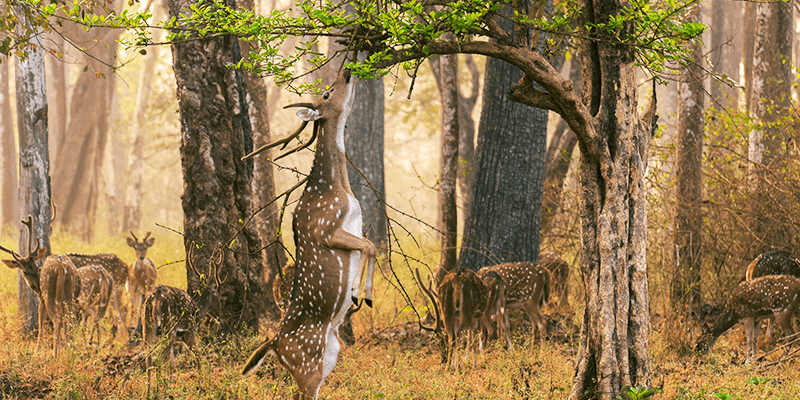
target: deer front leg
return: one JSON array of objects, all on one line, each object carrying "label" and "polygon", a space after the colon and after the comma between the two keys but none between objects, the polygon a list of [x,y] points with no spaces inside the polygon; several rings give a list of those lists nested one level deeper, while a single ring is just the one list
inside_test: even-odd
[{"label": "deer front leg", "polygon": [[361,238],[347,232],[339,227],[331,236],[328,240],[328,247],[349,251],[360,251],[360,256],[357,271],[353,281],[352,294],[352,300],[357,306],[361,282],[361,278],[366,267],[367,270],[367,279],[365,283],[365,301],[368,306],[372,308],[372,285],[374,265],[376,249],[373,243],[367,239]]},{"label": "deer front leg", "polygon": [[754,318],[745,318],[743,322],[746,338],[746,357],[745,364],[749,364],[754,357],[756,353],[757,349],[757,345],[758,327]]}]

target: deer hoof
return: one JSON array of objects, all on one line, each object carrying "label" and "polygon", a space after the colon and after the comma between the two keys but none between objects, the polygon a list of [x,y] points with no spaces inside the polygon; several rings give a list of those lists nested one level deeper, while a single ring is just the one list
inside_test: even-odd
[{"label": "deer hoof", "polygon": [[365,302],[368,307],[372,308],[373,304],[372,299],[365,299]]},{"label": "deer hoof", "polygon": [[358,304],[358,297],[352,296],[351,295],[351,299],[354,305],[358,306],[359,302]]}]

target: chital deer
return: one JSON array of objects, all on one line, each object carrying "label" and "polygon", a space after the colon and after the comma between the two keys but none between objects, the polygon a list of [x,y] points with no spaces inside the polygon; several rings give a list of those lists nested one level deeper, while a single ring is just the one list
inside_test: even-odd
[{"label": "chital deer", "polygon": [[366,268],[365,301],[369,307],[372,302],[372,279],[376,251],[374,245],[362,236],[362,219],[360,206],[350,187],[346,166],[344,139],[345,123],[352,107],[355,79],[351,79],[350,71],[345,69],[338,76],[335,82],[313,103],[301,104],[307,108],[296,113],[304,121],[300,129],[286,139],[260,148],[254,154],[278,144],[286,143],[299,134],[309,121],[314,121],[313,136],[306,144],[288,152],[293,152],[308,146],[316,138],[317,142],[316,155],[303,193],[294,212],[293,227],[296,249],[296,269],[291,297],[276,336],[266,341],[252,354],[243,370],[244,375],[253,372],[269,354],[275,356],[290,372],[299,386],[295,398],[316,397],[323,382],[335,366],[340,348],[338,330],[352,302],[358,303],[361,278]]},{"label": "chital deer", "polygon": [[[512,348],[510,329],[506,312],[506,295],[505,293],[507,284],[503,278],[495,271],[491,271],[484,273],[481,278],[488,292],[487,306],[482,318],[484,323],[484,327],[487,334],[486,336],[487,340],[493,337],[495,333],[506,341],[508,348]],[[494,323],[491,319],[494,318]]]},{"label": "chital deer", "polygon": [[774,318],[783,331],[784,336],[794,333],[791,322],[792,316],[797,313],[800,302],[800,279],[787,275],[769,275],[742,282],[733,291],[719,320],[710,328],[704,327],[704,332],[696,347],[697,353],[709,353],[720,336],[736,324],[742,322],[744,326],[747,344],[747,354],[745,363],[749,363],[755,356],[757,349],[757,341],[760,321],[769,318]]},{"label": "chital deer", "polygon": [[117,315],[117,320],[123,324],[123,328],[127,326],[128,321],[125,315],[121,311],[122,288],[126,287],[128,280],[128,265],[114,253],[84,254],[71,253],[66,254],[77,268],[89,265],[96,265],[105,269],[110,272],[114,280],[114,288],[110,304]]},{"label": "chital deer", "polygon": [[114,285],[114,281],[110,272],[99,266],[93,265],[89,265],[76,269],[80,280],[80,292],[76,300],[81,316],[81,322],[85,327],[87,321],[91,321],[91,327],[89,327],[89,339],[87,344],[91,343],[95,333],[97,334],[97,348],[99,349],[101,342],[101,330],[100,323],[105,314],[112,297]]},{"label": "chital deer", "polygon": [[[458,268],[445,274],[437,289],[436,297],[427,289],[421,285],[426,294],[430,297],[436,310],[437,318],[436,326],[434,330],[438,330],[442,323],[448,339],[446,360],[454,370],[458,369],[458,354],[460,332],[467,331],[464,361],[468,361],[470,350],[473,344],[475,335],[482,323],[486,325],[484,317],[490,307],[488,302],[489,292],[483,282],[474,271],[463,268]],[[479,350],[483,351],[483,342],[479,338]],[[421,281],[417,271],[417,279]]]},{"label": "chital deer", "polygon": [[539,254],[539,265],[550,271],[552,278],[552,291],[556,293],[559,297],[558,301],[559,307],[568,306],[568,290],[569,264],[562,259],[559,255],[553,252],[544,252]]},{"label": "chital deer", "polygon": [[154,264],[146,255],[148,248],[154,244],[155,238],[149,237],[151,232],[147,232],[141,243],[132,230],[131,233],[132,238],[127,238],[127,244],[135,250],[136,260],[129,265],[129,276],[127,288],[131,298],[132,314],[139,314],[146,293],[155,286],[157,275],[157,270]]},{"label": "chital deer", "polygon": [[53,255],[46,257],[40,269],[37,263],[47,254],[48,248],[40,248],[40,243],[37,238],[36,249],[31,249],[34,235],[31,215],[26,220],[22,221],[28,228],[28,256],[24,257],[13,251],[1,246],[0,249],[12,255],[14,260],[2,260],[9,268],[19,268],[30,288],[38,295],[39,302],[38,312],[39,316],[39,336],[34,354],[38,354],[44,330],[46,318],[50,318],[54,325],[53,348],[53,355],[56,356],[61,345],[61,338],[62,328],[65,337],[67,336],[68,320],[76,310],[74,299],[80,291],[80,283],[76,269],[68,257],[61,255]]},{"label": "chital deer", "polygon": [[[151,379],[152,363],[151,352],[147,349],[163,337],[165,347],[162,353],[161,362],[166,358],[169,362],[169,375],[171,380],[175,370],[173,362],[175,344],[180,343],[186,345],[193,354],[197,343],[197,327],[209,312],[211,306],[219,297],[217,290],[224,282],[219,280],[218,271],[224,260],[224,254],[221,246],[217,246],[212,255],[209,265],[209,275],[214,279],[206,282],[195,299],[182,289],[164,285],[157,285],[146,296],[141,311],[144,336],[143,344],[146,355],[146,366],[149,388]],[[198,277],[204,276],[195,268],[196,260],[192,254],[196,244],[192,243],[186,262]]]},{"label": "chital deer", "polygon": [[[748,266],[746,270],[746,280],[751,280],[762,276],[773,275],[788,275],[800,278],[800,260],[798,260],[790,253],[783,251],[774,250],[763,253],[754,259]],[[767,328],[766,337],[771,338],[771,318],[767,318]]]},{"label": "chital deer", "polygon": [[[493,272],[499,274],[506,283],[505,292],[505,311],[520,308],[524,309],[531,319],[534,340],[538,331],[542,342],[546,334],[546,327],[544,319],[541,313],[541,306],[547,305],[551,284],[551,273],[540,266],[525,262],[516,262],[481,268],[477,274],[482,278]],[[504,323],[505,329],[509,329],[508,313],[504,314]]]}]

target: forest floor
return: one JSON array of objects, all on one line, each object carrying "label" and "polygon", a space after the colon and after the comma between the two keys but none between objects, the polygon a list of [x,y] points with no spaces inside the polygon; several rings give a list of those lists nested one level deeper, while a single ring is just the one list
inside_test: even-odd
[{"label": "forest floor", "polygon": [[[584,312],[577,300],[580,296],[571,294],[572,309],[557,311],[550,305],[543,310],[548,317],[548,338],[542,343],[533,341],[527,317],[518,316],[512,321],[515,337],[511,350],[495,340],[482,354],[472,354],[469,361],[456,373],[443,364],[436,339],[418,327],[414,313],[387,278],[400,279],[419,312],[424,313],[424,299],[410,279],[410,269],[396,263],[395,271],[376,273],[374,309],[362,309],[352,317],[357,344],[341,348],[338,363],[320,390],[320,399],[566,399],[571,389],[579,343],[580,319]],[[176,374],[170,379],[168,366],[158,366],[149,390],[141,344],[129,345],[125,333],[111,340],[107,329],[100,348],[86,345],[84,326],[73,327],[71,344],[53,358],[51,330],[45,333],[39,353],[35,356],[36,339],[22,336],[17,315],[17,271],[0,267],[0,373],[0,399],[290,399],[294,390],[291,376],[275,361],[266,361],[252,376],[240,376],[244,363],[266,336],[273,336],[276,322],[264,321],[260,334],[222,338],[214,334],[214,326],[203,328],[196,351],[198,360],[185,350],[176,354]],[[670,322],[654,313],[651,337],[652,386],[662,390],[653,399],[800,399],[800,359],[788,357],[786,361],[782,350],[766,353],[777,346],[760,335],[759,353],[766,359],[745,365],[745,340],[741,324],[722,336],[710,355],[699,357],[692,351],[694,339],[682,340],[683,323]],[[157,283],[185,287],[185,270],[182,263],[182,238],[163,235],[148,255],[161,266]],[[133,254],[121,238],[109,238],[107,242],[84,246],[62,235],[52,242],[54,252],[99,252],[97,248],[123,255]],[[161,346],[146,348],[159,357]],[[3,237],[0,242],[12,244],[15,239]],[[652,308],[659,308],[654,297]],[[791,349],[800,352],[800,344]]]}]

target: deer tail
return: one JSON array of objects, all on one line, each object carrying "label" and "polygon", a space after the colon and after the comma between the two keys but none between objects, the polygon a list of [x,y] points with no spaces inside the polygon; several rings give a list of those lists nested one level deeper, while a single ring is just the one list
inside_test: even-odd
[{"label": "deer tail", "polygon": [[276,353],[276,340],[273,338],[262,343],[257,350],[252,353],[242,371],[242,375],[248,375],[255,371],[262,363],[267,356],[274,356]]},{"label": "deer tail", "polygon": [[548,299],[550,295],[550,292],[552,284],[552,274],[545,269],[544,268],[543,281],[543,289],[542,294],[541,303],[540,303],[542,307],[547,306]]}]

